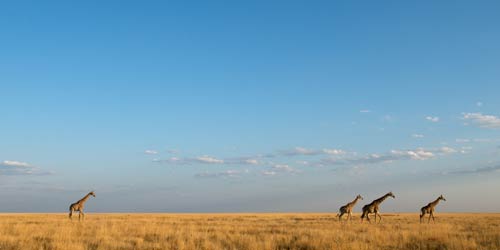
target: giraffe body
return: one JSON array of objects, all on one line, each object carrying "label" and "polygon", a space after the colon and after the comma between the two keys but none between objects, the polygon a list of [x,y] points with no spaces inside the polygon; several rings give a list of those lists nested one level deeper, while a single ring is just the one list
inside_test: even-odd
[{"label": "giraffe body", "polygon": [[420,221],[421,224],[423,220],[425,215],[428,214],[429,214],[428,223],[430,223],[430,219],[432,218],[432,219],[435,223],[434,212],[435,208],[439,202],[441,200],[446,201],[446,199],[442,196],[444,195],[440,195],[435,201],[428,203],[429,204],[421,208]]},{"label": "giraffe body", "polygon": [[90,197],[91,196],[95,197],[95,195],[93,191],[89,193],[88,194],[78,201],[70,205],[69,210],[69,218],[72,219],[73,212],[79,212],[79,220],[84,219],[84,211],[83,213],[85,203]]},{"label": "giraffe body", "polygon": [[355,199],[351,202],[350,202],[345,205],[341,207],[340,206],[339,213],[336,215],[339,217],[339,221],[341,221],[342,216],[345,214],[347,214],[347,220],[351,220],[352,218],[352,211],[355,205],[358,201],[363,199],[361,195],[357,195]]},{"label": "giraffe body", "polygon": [[374,213],[375,215],[375,223],[378,215],[379,218],[379,224],[381,220],[381,216],[379,213],[379,205],[388,197],[390,197],[395,198],[394,193],[393,195],[391,191],[380,198],[375,200],[368,204],[364,206],[363,206],[362,210],[361,221],[366,217],[367,220],[371,223],[369,216],[369,214]]}]

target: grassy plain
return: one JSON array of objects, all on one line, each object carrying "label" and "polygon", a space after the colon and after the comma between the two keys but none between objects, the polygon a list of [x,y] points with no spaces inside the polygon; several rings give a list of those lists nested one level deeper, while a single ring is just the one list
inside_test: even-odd
[{"label": "grassy plain", "polygon": [[62,250],[83,249],[123,250],[128,249],[167,249],[184,250],[207,249],[247,250],[288,249],[306,250],[319,249],[478,249],[491,250],[500,249],[500,214],[436,214],[436,223],[420,224],[418,214],[384,214],[381,224],[360,223],[359,215],[355,214],[353,222],[340,224],[334,214],[302,213],[250,214],[94,214],[88,213],[85,221],[69,220],[66,214],[0,214],[0,250],[29,250],[58,249]]}]

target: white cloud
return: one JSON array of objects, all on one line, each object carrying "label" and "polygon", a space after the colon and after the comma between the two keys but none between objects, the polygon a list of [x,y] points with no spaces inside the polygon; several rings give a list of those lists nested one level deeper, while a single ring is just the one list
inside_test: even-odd
[{"label": "white cloud", "polygon": [[321,150],[311,149],[306,148],[302,147],[295,147],[294,149],[290,150],[283,151],[278,155],[274,155],[272,156],[275,157],[280,155],[289,156],[300,156],[298,155],[307,156],[312,156],[325,154],[332,155],[341,155],[346,153],[346,152],[340,149],[330,149],[326,148]]},{"label": "white cloud", "polygon": [[145,150],[144,153],[150,155],[154,155],[158,154],[158,151],[154,150]]},{"label": "white cloud", "polygon": [[316,166],[341,165],[359,165],[370,164],[385,163],[403,160],[426,160],[431,159],[436,157],[436,154],[442,155],[449,154],[457,152],[456,150],[448,147],[443,147],[438,149],[428,149],[420,148],[409,150],[392,150],[386,153],[380,154],[373,153],[362,156],[358,156],[346,158],[329,158],[323,159],[318,162],[312,163],[309,165]]},{"label": "white cloud", "polygon": [[442,174],[486,174],[492,172],[496,172],[500,171],[500,165],[495,166],[485,167],[484,167],[468,169],[453,171],[449,172],[445,172]]},{"label": "white cloud", "polygon": [[258,165],[259,163],[260,162],[256,159],[248,159],[244,160],[245,163],[253,165]]},{"label": "white cloud", "polygon": [[175,157],[171,157],[167,159],[153,159],[153,162],[161,163],[176,164],[188,164],[189,162],[188,160],[181,158]]},{"label": "white cloud", "polygon": [[330,155],[335,156],[340,156],[348,153],[344,150],[338,149],[331,149],[327,148],[319,150],[315,149],[311,149],[303,147],[296,147],[289,150],[284,150],[273,153],[261,154],[253,156],[245,157],[241,157],[227,158],[223,159],[210,156],[206,155],[195,157],[173,157],[166,159],[154,159],[153,162],[161,163],[185,165],[198,163],[205,164],[234,165],[254,165],[271,166],[274,164],[266,159],[274,158],[304,156]]},{"label": "white cloud", "polygon": [[332,155],[342,155],[346,153],[345,151],[338,149],[323,149],[322,151],[327,154]]},{"label": "white cloud", "polygon": [[40,169],[25,162],[17,161],[3,160],[5,161],[0,162],[0,175],[48,175],[53,174],[52,172],[42,171]]},{"label": "white cloud", "polygon": [[153,162],[165,163],[174,164],[181,164],[179,165],[188,164],[198,163],[207,164],[215,164],[219,163],[220,164],[224,163],[223,161],[209,156],[201,156],[199,157],[193,158],[189,158],[171,157],[167,159],[161,159],[163,160],[157,159],[153,160]]},{"label": "white cloud", "polygon": [[[294,149],[286,151],[279,151],[273,154],[266,154],[249,157],[228,158],[224,159],[214,157],[206,155],[192,158],[182,158],[174,157],[164,160],[152,160],[155,162],[161,162],[169,164],[183,165],[200,164],[229,165],[241,166],[248,165],[258,165],[269,168],[266,175],[271,175],[285,173],[301,173],[302,171],[294,168],[287,164],[286,157],[303,156],[295,162],[303,166],[316,167],[338,165],[358,165],[373,164],[407,160],[426,160],[445,155],[465,151],[465,149],[457,150],[450,147],[443,147],[431,149],[418,148],[409,150],[394,150],[384,153],[374,153],[363,155],[353,152],[348,152],[338,149],[329,149],[327,148],[319,150],[300,147],[295,147]],[[199,176],[219,176],[230,175],[230,172],[206,173],[199,174]],[[315,157],[325,155],[329,158],[319,159]],[[282,157],[284,157],[283,162],[276,161]],[[270,162],[268,158],[275,158],[276,160]],[[311,159],[300,159],[307,157],[311,157]]]},{"label": "white cloud", "polygon": [[256,158],[252,157],[239,157],[237,158],[230,158],[222,160],[223,162],[223,164],[230,165],[255,165],[264,164],[264,162]]},{"label": "white cloud", "polygon": [[430,116],[426,116],[425,119],[432,122],[439,122],[440,118],[436,116],[437,117]]},{"label": "white cloud", "polygon": [[469,120],[478,125],[479,127],[484,128],[496,129],[500,128],[500,118],[496,116],[492,115],[484,115],[481,113],[463,113],[463,119],[465,120]]},{"label": "white cloud", "polygon": [[311,149],[309,149],[301,147],[295,147],[294,149],[289,151],[285,152],[286,155],[317,155],[319,152],[315,150]]},{"label": "white cloud", "polygon": [[421,134],[412,134],[412,137],[415,138],[422,138],[425,136]]},{"label": "white cloud", "polygon": [[205,156],[200,156],[195,158],[195,160],[201,163],[218,164],[223,164],[224,162],[224,160],[218,159],[210,156],[204,155]]},{"label": "white cloud", "polygon": [[496,142],[500,142],[500,138],[474,138],[470,139],[464,138],[459,138],[455,139],[455,142],[460,143],[469,143],[473,142],[478,143],[487,143]]},{"label": "white cloud", "polygon": [[366,110],[361,110],[358,112],[363,113],[369,113],[372,111],[368,110],[364,109]]},{"label": "white cloud", "polygon": [[463,146],[462,148],[461,146],[460,152],[461,154],[465,154],[469,153],[472,149],[472,147],[468,146]]},{"label": "white cloud", "polygon": [[391,150],[391,154],[394,156],[397,156],[396,159],[400,157],[401,159],[405,159],[409,158],[415,160],[425,160],[434,157],[434,153],[420,148],[419,149],[413,150],[401,151],[395,150]]},{"label": "white cloud", "polygon": [[273,176],[277,174],[275,171],[262,171],[261,174],[265,176]]},{"label": "white cloud", "polygon": [[455,153],[458,151],[454,149],[449,147],[441,147],[440,150],[441,153],[448,154]]},{"label": "white cloud", "polygon": [[2,162],[1,161],[0,165],[12,167],[21,167],[26,168],[31,167],[31,165],[25,162],[16,161],[12,161],[6,160]]},{"label": "white cloud", "polygon": [[212,173],[208,172],[204,172],[196,174],[195,173],[195,177],[202,178],[215,178],[219,177],[228,178],[235,178],[240,177],[240,174],[245,173],[247,173],[245,171],[231,170],[227,170],[225,171]]},{"label": "white cloud", "polygon": [[273,172],[282,173],[292,173],[294,174],[301,173],[301,171],[294,168],[293,168],[287,164],[276,164],[271,167]]},{"label": "white cloud", "polygon": [[477,101],[476,106],[479,107],[483,106],[483,103],[482,102],[478,102]]},{"label": "white cloud", "polygon": [[290,172],[294,172],[295,170],[293,168],[286,164],[277,164],[273,166],[273,170],[274,169],[278,171]]}]

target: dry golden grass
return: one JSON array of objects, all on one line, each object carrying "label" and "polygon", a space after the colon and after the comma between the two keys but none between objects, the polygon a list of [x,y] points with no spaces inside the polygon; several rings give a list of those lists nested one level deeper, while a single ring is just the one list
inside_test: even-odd
[{"label": "dry golden grass", "polygon": [[0,214],[0,250],[59,249],[63,250],[80,249],[102,249],[106,250],[123,249],[229,249],[233,250],[298,249],[304,250],[309,249],[485,249],[489,250],[500,249],[500,214],[436,214],[436,224],[419,224],[418,214],[385,214],[381,224],[361,224],[357,213],[351,223],[339,223],[334,214],[88,214],[85,222],[69,221],[66,214]]}]

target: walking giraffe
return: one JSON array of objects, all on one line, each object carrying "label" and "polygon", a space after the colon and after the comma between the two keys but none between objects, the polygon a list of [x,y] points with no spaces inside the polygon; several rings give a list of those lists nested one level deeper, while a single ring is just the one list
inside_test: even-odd
[{"label": "walking giraffe", "polygon": [[78,211],[79,213],[79,222],[82,216],[83,220],[84,218],[84,211],[83,213],[85,203],[89,198],[91,196],[95,197],[95,195],[93,191],[83,197],[83,198],[76,202],[70,205],[69,210],[69,218],[72,219],[72,215],[74,211]]},{"label": "walking giraffe", "polygon": [[435,201],[428,203],[429,204],[421,208],[420,221],[421,224],[423,220],[426,213],[427,214],[428,212],[429,216],[428,223],[430,223],[430,219],[432,218],[435,223],[435,221],[433,213],[435,208],[439,202],[441,200],[446,201],[446,199],[442,196],[444,195],[440,195]]},{"label": "walking giraffe", "polygon": [[336,215],[339,217],[339,221],[341,221],[341,218],[344,214],[348,214],[347,220],[351,220],[352,218],[352,211],[355,205],[358,201],[359,200],[363,200],[362,196],[358,194],[354,200],[339,208],[339,214]]},{"label": "walking giraffe", "polygon": [[390,196],[390,197],[395,198],[395,197],[391,191],[380,198],[375,200],[368,204],[364,206],[363,206],[362,210],[361,221],[366,217],[367,220],[371,223],[369,216],[370,213],[375,213],[375,224],[377,216],[379,216],[379,224],[381,220],[381,217],[379,213],[379,206],[386,198]]}]

